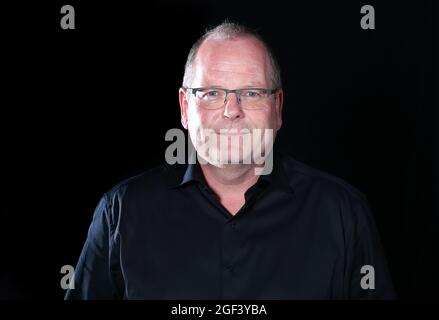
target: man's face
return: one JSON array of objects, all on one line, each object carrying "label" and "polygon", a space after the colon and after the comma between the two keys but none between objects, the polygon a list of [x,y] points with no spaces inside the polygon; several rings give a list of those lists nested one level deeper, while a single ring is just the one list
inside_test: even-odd
[{"label": "man's face", "polygon": [[[204,108],[198,99],[191,92],[180,89],[181,120],[184,127],[189,130],[189,134],[199,156],[213,164],[215,161],[212,157],[219,154],[224,155],[229,162],[232,154],[237,154],[240,162],[250,157],[248,145],[253,146],[256,141],[261,141],[265,136],[257,137],[255,129],[263,129],[257,132],[264,132],[264,129],[271,129],[273,134],[273,142],[277,130],[281,128],[282,120],[281,114],[283,94],[280,89],[276,94],[264,98],[264,108],[252,110],[244,109],[237,101],[236,93],[229,93],[226,104],[222,107],[214,110]],[[243,37],[231,40],[224,40],[208,39],[201,45],[194,63],[192,80],[190,84],[191,88],[208,87],[230,89],[253,88],[266,88],[272,89],[271,68],[268,55],[263,45],[256,39],[252,37]],[[203,145],[209,147],[201,150]],[[206,139],[212,142],[206,144]],[[214,137],[217,142],[212,143]],[[262,151],[264,146],[262,141]]]}]

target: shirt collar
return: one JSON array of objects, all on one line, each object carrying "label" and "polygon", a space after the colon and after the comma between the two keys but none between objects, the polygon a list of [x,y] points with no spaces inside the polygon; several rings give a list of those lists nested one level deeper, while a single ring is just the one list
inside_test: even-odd
[{"label": "shirt collar", "polygon": [[[169,178],[169,188],[179,188],[194,183],[200,183],[207,188],[208,186],[198,162],[194,164],[188,164],[184,166],[179,165],[178,169],[174,170],[174,174]],[[283,167],[282,155],[278,153],[274,153],[273,158],[273,169],[271,173],[267,175],[261,175],[257,183],[259,184],[267,183],[270,187],[290,193],[295,193],[291,185]],[[176,164],[169,167],[177,166]]]}]

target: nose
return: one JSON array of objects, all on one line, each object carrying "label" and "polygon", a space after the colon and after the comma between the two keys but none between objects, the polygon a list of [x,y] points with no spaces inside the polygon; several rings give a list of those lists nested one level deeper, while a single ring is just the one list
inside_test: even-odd
[{"label": "nose", "polygon": [[[229,118],[227,119],[233,120],[237,118],[242,118],[244,115],[240,103],[238,103],[239,97],[236,93],[229,93],[227,96],[223,114],[224,118]],[[230,95],[235,94],[235,97],[234,97]]]}]

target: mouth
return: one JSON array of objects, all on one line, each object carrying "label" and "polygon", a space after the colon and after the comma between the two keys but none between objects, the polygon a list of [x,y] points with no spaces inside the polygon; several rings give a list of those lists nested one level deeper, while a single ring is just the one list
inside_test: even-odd
[{"label": "mouth", "polygon": [[216,134],[226,136],[241,136],[251,134],[251,131],[248,129],[239,129],[241,130],[235,129],[222,129],[214,131]]}]

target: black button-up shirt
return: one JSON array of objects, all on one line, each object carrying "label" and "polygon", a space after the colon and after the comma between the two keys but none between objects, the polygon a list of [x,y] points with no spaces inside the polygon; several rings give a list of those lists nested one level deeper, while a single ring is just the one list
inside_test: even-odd
[{"label": "black button-up shirt", "polygon": [[[220,203],[205,181],[199,165],[163,165],[121,183],[105,194],[96,209],[75,273],[75,288],[67,292],[66,299],[350,299],[369,299],[394,298],[394,293],[372,215],[363,194],[342,180],[309,167],[289,156],[275,155],[273,173],[263,176],[245,194],[245,204],[236,215],[231,215]],[[374,267],[367,272],[361,268],[366,265]]]}]

